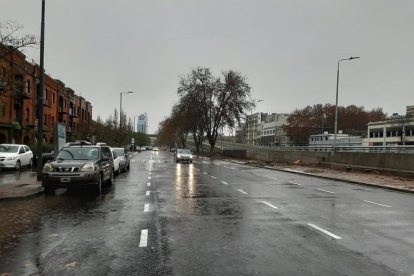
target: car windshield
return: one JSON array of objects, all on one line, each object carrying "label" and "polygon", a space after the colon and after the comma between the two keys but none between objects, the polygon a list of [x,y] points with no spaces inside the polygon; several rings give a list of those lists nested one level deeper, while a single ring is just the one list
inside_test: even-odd
[{"label": "car windshield", "polygon": [[99,154],[98,150],[97,148],[89,147],[91,148],[85,147],[68,147],[61,149],[57,157],[57,159],[64,160],[98,160]]},{"label": "car windshield", "polygon": [[112,150],[119,156],[125,156],[125,150],[122,148],[116,148]]},{"label": "car windshield", "polygon": [[6,145],[0,145],[0,152],[15,153],[18,151],[19,147],[20,146]]},{"label": "car windshield", "polygon": [[177,149],[177,153],[184,154],[191,154],[190,150],[186,149]]}]

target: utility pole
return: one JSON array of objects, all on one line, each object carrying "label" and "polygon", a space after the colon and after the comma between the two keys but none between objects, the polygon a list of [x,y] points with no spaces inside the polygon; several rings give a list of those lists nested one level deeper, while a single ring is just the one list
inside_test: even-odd
[{"label": "utility pole", "polygon": [[45,0],[42,0],[41,23],[41,30],[40,53],[40,84],[39,91],[37,91],[37,102],[38,124],[38,128],[37,143],[38,141],[37,150],[37,179],[39,182],[42,178],[42,159],[43,151],[42,147],[43,141],[43,105],[44,83],[44,39],[45,33],[44,35],[45,23]]}]

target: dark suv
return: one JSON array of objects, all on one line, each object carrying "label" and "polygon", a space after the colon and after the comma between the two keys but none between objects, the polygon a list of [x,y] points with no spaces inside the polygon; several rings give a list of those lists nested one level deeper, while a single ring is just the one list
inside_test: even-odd
[{"label": "dark suv", "polygon": [[55,189],[59,187],[63,187],[67,188],[83,186],[93,186],[95,193],[100,193],[102,189],[102,184],[106,182],[111,185],[114,177],[113,160],[110,147],[106,146],[88,145],[84,145],[74,145],[63,147],[53,161],[45,164],[43,168],[42,179],[42,185],[46,194],[54,194]]}]

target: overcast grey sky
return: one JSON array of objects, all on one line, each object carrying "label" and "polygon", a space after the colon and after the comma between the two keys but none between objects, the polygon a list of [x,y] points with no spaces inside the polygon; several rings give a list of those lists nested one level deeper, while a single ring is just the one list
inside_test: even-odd
[{"label": "overcast grey sky", "polygon": [[[149,118],[149,132],[156,131],[159,122],[169,115],[172,105],[177,99],[176,93],[179,76],[187,73],[197,66],[210,67],[216,76],[222,71],[231,69],[239,71],[247,77],[255,99],[262,99],[255,111],[287,113],[299,108],[319,103],[335,103],[337,60],[354,56],[361,56],[358,60],[340,62],[339,106],[354,104],[369,109],[381,107],[389,114],[396,112],[404,115],[406,106],[414,104],[414,0],[327,0],[323,1],[303,0],[208,0],[203,1],[187,0],[144,1],[140,0],[46,0],[46,22],[45,69],[53,77],[61,80],[92,103],[94,120],[99,115],[106,120],[115,108],[119,110],[120,92],[132,90],[135,94],[123,95],[123,109],[129,118],[147,111]],[[40,34],[41,0],[0,0],[0,21],[11,19],[23,24],[27,33]],[[39,49],[29,49],[24,52],[29,58],[39,62]]]}]

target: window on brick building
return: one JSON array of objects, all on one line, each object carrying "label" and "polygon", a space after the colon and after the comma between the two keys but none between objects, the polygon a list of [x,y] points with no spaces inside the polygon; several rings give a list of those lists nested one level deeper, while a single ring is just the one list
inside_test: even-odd
[{"label": "window on brick building", "polygon": [[26,94],[30,94],[30,80],[26,80],[25,91]]},{"label": "window on brick building", "polygon": [[26,114],[25,118],[25,121],[28,122],[30,121],[30,111],[27,107],[26,111],[25,116]]},{"label": "window on brick building", "polygon": [[0,102],[0,117],[3,117],[5,113],[5,104],[2,102]]}]

